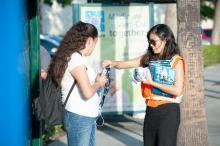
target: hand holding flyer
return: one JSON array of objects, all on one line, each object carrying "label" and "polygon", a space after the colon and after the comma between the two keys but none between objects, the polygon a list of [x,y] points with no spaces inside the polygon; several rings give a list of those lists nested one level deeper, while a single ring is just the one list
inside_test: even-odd
[{"label": "hand holding flyer", "polygon": [[132,85],[134,85],[138,83],[139,82],[145,81],[147,79],[147,75],[148,77],[150,72],[149,69],[150,68],[144,67],[146,68],[140,67],[136,68],[135,67],[133,75],[131,77],[131,81]]}]

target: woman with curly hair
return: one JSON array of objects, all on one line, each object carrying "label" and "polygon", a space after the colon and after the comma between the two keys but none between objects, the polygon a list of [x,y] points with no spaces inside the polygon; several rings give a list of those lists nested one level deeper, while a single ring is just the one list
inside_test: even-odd
[{"label": "woman with curly hair", "polygon": [[147,73],[147,77],[141,82],[141,87],[142,95],[146,100],[145,102],[147,107],[144,122],[143,134],[144,146],[176,146],[177,133],[180,122],[180,109],[179,104],[181,101],[183,92],[184,74],[184,64],[183,59],[180,55],[180,51],[176,44],[174,36],[172,31],[167,25],[163,24],[159,24],[152,27],[149,31],[147,35],[149,46],[147,52],[143,55],[137,58],[125,61],[115,61],[107,60],[103,62],[103,66],[107,66],[109,65],[118,69],[130,68],[137,67],[148,67],[151,71]]},{"label": "woman with curly hair", "polygon": [[104,76],[97,75],[93,69],[88,63],[85,56],[89,56],[93,51],[97,42],[98,33],[96,28],[92,24],[86,23],[80,21],[71,27],[64,37],[64,38],[60,45],[56,54],[52,60],[50,67],[50,74],[57,86],[61,86],[62,92],[62,101],[64,102],[71,87],[71,86],[75,80],[76,84],[72,91],[68,101],[65,107],[64,120],[64,126],[66,130],[67,134],[68,144],[70,146],[95,146],[96,117],[98,116],[99,110],[99,105],[102,99],[97,95],[96,91],[100,88],[104,86],[107,80]]}]

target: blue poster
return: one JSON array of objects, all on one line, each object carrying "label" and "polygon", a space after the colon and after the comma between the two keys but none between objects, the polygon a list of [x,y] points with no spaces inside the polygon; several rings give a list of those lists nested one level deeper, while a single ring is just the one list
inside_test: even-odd
[{"label": "blue poster", "polygon": [[[175,81],[175,70],[171,67],[170,62],[169,60],[160,60],[158,61],[151,61],[149,65],[149,67],[152,77],[153,81],[157,82],[157,83],[169,85],[174,85]],[[154,94],[167,97],[172,97],[172,95],[164,92],[157,88],[153,88],[152,91]]]},{"label": "blue poster", "polygon": [[104,17],[105,19],[104,15],[104,11],[103,10],[97,11],[97,10],[95,11],[89,10],[85,12],[85,21],[92,24],[97,28],[98,32],[105,32],[105,22]]}]

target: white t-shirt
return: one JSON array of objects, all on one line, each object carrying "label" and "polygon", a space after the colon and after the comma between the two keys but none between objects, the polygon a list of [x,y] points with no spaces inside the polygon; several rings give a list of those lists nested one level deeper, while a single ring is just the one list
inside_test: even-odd
[{"label": "white t-shirt", "polygon": [[[98,116],[99,112],[99,105],[101,101],[101,99],[96,92],[89,100],[85,100],[77,83],[76,84],[73,90],[72,91],[67,103],[65,109],[71,112],[75,113],[79,115],[90,117],[94,117]],[[94,84],[96,76],[96,74],[94,70],[88,63],[85,57],[82,56],[78,53],[73,53],[69,62],[68,61],[68,65],[61,82],[62,92],[62,101],[64,102],[71,87],[74,81],[74,79],[71,74],[71,70],[80,65],[85,65],[87,69],[88,76],[90,81],[90,84]]]}]

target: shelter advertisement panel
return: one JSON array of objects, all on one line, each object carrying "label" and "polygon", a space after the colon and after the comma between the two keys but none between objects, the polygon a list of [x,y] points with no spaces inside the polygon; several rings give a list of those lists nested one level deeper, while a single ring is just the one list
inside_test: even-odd
[{"label": "shelter advertisement panel", "polygon": [[[99,32],[99,38],[96,49],[93,53],[89,58],[91,64],[97,72],[101,72],[101,61],[108,59],[113,60],[126,60],[137,57],[144,54],[147,51],[148,45],[146,36],[149,29],[149,9],[148,5],[142,4],[132,4],[125,6],[118,6],[95,4],[86,4],[82,5],[79,5],[79,20],[91,23],[96,26]],[[105,100],[103,108],[103,112],[114,112],[118,113],[131,112],[135,112],[144,111],[146,107],[145,105],[145,101],[141,94],[140,83],[132,87],[131,80],[131,76],[134,69],[130,69],[120,70],[112,69],[110,90]]]}]

